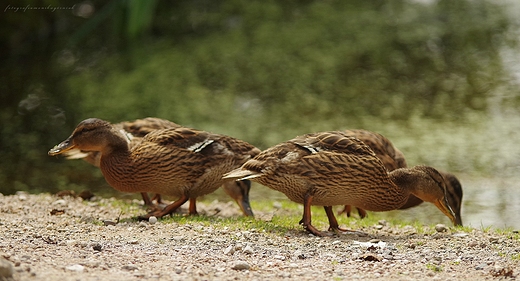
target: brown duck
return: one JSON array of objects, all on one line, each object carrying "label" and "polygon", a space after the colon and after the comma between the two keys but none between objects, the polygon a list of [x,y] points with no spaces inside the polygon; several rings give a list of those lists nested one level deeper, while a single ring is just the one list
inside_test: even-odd
[{"label": "brown duck", "polygon": [[324,235],[311,224],[311,205],[324,206],[330,225],[329,230],[340,231],[348,231],[340,228],[332,210],[333,205],[351,205],[373,211],[387,211],[397,209],[406,203],[410,194],[414,194],[422,200],[433,203],[455,224],[455,217],[447,202],[445,180],[436,169],[426,166],[417,166],[410,168],[403,168],[388,172],[381,161],[369,147],[361,141],[340,131],[333,131],[303,135],[271,147],[245,163],[239,168],[224,175],[224,179],[250,179],[285,194],[291,200],[304,205],[303,217],[300,222],[306,230],[318,236]]},{"label": "brown duck", "polygon": [[[181,128],[182,126],[168,120],[152,117],[148,117],[141,119],[137,119],[133,121],[124,121],[119,123],[113,124],[114,129],[127,139],[129,147],[131,148],[140,142],[144,136],[153,131],[161,129],[177,128]],[[254,216],[249,201],[250,181],[246,180],[247,181],[229,181],[224,183],[223,188],[226,193],[236,201],[245,216]],[[82,159],[95,166],[100,167],[101,152],[97,151],[82,151],[76,148],[74,148],[61,153],[68,159]],[[147,193],[143,192],[141,194],[146,206],[147,204],[152,210],[160,207],[158,205],[162,204],[160,194],[156,194],[151,200]],[[157,202],[157,206],[152,202]]]},{"label": "brown duck", "polygon": [[[399,150],[385,137],[377,133],[360,129],[354,129],[352,130],[346,130],[345,133],[349,136],[356,137],[370,147],[374,152],[378,158],[380,158],[387,170],[390,171],[400,168],[406,168],[407,164],[403,153]],[[461,213],[461,209],[463,193],[461,185],[458,179],[452,174],[443,171],[439,171],[445,179],[446,184],[447,198],[449,205],[455,214],[456,221],[456,225],[462,225]],[[404,205],[398,209],[405,209],[417,206],[424,202],[422,200],[412,194],[411,194]],[[345,213],[350,217],[351,205],[346,205],[344,209],[340,213]],[[366,211],[357,207],[360,217],[363,218],[366,216]]]},{"label": "brown duck", "polygon": [[75,148],[84,151],[95,151],[100,152],[99,166],[107,182],[117,190],[125,192],[149,192],[177,197],[177,200],[162,210],[153,211],[139,218],[144,220],[151,216],[161,217],[173,212],[185,202],[190,201],[189,214],[196,214],[196,197],[211,193],[226,182],[222,179],[222,175],[236,168],[259,153],[258,149],[246,142],[230,137],[182,127],[156,130],[149,133],[139,142],[130,148],[128,144],[128,138],[107,121],[95,118],[91,118],[80,122],[70,137],[50,150],[48,154],[54,156]]}]

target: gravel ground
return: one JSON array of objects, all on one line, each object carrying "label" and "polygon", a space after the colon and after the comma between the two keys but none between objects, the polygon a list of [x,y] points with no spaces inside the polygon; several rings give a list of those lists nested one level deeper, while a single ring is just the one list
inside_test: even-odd
[{"label": "gravel ground", "polygon": [[[266,232],[261,229],[231,230],[223,226],[207,227],[196,221],[180,224],[171,221],[137,222],[127,219],[114,225],[103,226],[99,221],[114,220],[121,215],[121,210],[110,203],[116,199],[99,198],[85,203],[80,198],[62,197],[46,194],[35,195],[21,193],[11,196],[0,196],[0,280],[240,280],[279,280],[286,279],[311,280],[422,280],[510,280],[518,277],[520,270],[520,239],[517,231],[473,230],[469,232],[460,232],[438,225],[431,235],[417,233],[413,226],[395,227],[383,221],[376,225],[359,230],[369,235],[344,234],[321,238],[308,235],[298,226],[284,234]],[[238,208],[229,208],[229,203],[215,202],[197,205],[203,214],[222,209],[218,216],[239,216]],[[136,208],[141,208],[136,200]],[[224,209],[234,209],[226,213]],[[267,214],[256,214],[261,217]]]}]

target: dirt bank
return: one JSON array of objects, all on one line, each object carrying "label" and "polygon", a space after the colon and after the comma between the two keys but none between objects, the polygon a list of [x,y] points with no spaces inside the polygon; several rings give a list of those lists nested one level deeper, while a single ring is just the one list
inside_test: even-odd
[{"label": "dirt bank", "polygon": [[[449,229],[431,234],[417,234],[413,227],[395,227],[384,222],[361,230],[369,236],[343,235],[321,238],[308,235],[300,228],[296,227],[286,233],[269,233],[262,229],[245,229],[235,230],[217,225],[209,227],[195,220],[184,223],[158,221],[154,224],[129,220],[113,225],[105,226],[99,221],[114,220],[121,214],[121,210],[110,203],[111,199],[97,199],[91,202],[84,202],[79,198],[65,197],[61,198],[47,194],[33,195],[21,193],[13,196],[0,196],[0,262],[0,280],[148,280],[279,280],[293,278],[300,280],[348,280],[352,279],[371,280],[489,280],[499,278],[508,279],[517,278],[520,271],[520,238],[516,231],[505,232],[474,230],[467,232],[455,232]],[[208,210],[223,207],[211,205],[224,203],[213,202],[199,207]],[[224,216],[235,216],[240,214],[220,212]]]}]

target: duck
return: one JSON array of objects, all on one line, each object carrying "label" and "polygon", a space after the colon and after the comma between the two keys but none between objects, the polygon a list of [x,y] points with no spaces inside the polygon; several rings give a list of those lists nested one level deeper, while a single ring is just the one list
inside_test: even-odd
[{"label": "duck", "polygon": [[302,135],[269,148],[247,161],[240,167],[224,175],[224,179],[242,180],[247,179],[257,182],[272,189],[283,193],[292,201],[303,205],[303,215],[300,221],[306,231],[317,236],[326,236],[314,227],[311,220],[311,205],[323,206],[329,222],[329,231],[346,232],[351,230],[340,228],[331,206],[340,205],[350,205],[373,211],[386,211],[398,209],[407,202],[410,193],[424,201],[432,203],[455,224],[455,216],[448,203],[446,196],[446,184],[442,175],[434,168],[427,166],[417,166],[397,169],[389,172],[370,147],[358,139],[340,131],[327,131]]},{"label": "duck", "polygon": [[[137,119],[133,121],[125,121],[118,123],[112,125],[121,135],[125,137],[129,146],[131,147],[140,141],[140,139],[153,130],[171,128],[178,128],[182,126],[168,120],[154,117],[148,117],[141,119]],[[66,159],[81,159],[99,168],[100,162],[101,152],[97,151],[83,151],[76,148],[75,148],[62,152]],[[147,193],[141,193],[145,205],[152,209],[160,208],[159,206],[162,202],[160,194],[155,194],[151,200]],[[157,202],[157,206],[152,202]]]},{"label": "duck", "polygon": [[[143,137],[154,130],[172,128],[179,128],[183,126],[165,119],[154,117],[147,117],[142,119],[138,119],[131,121],[124,121],[119,123],[113,124],[114,129],[127,139],[128,144],[130,148],[139,143]],[[249,193],[251,186],[251,182],[247,180],[245,181],[234,181],[225,182],[222,189],[237,203],[244,216],[254,216],[249,200]],[[101,153],[98,151],[84,151],[74,148],[61,153],[68,159],[82,159],[91,164],[99,168]],[[155,194],[151,199],[146,192],[141,194],[145,205],[151,210],[160,208],[163,203],[160,194]]]},{"label": "duck", "polygon": [[[189,201],[189,215],[197,215],[196,198],[213,192],[221,186],[251,186],[247,182],[239,184],[235,182],[223,180],[222,175],[238,167],[246,161],[260,153],[259,149],[244,141],[227,136],[180,126],[175,128],[155,129],[147,133],[133,144],[126,131],[122,132],[118,127],[107,121],[97,118],[90,118],[80,122],[68,138],[49,150],[48,155],[53,156],[64,154],[74,149],[88,153],[93,152],[99,153],[99,160],[98,165],[108,184],[117,190],[124,192],[141,193],[153,193],[180,198],[168,205],[163,209],[156,209],[138,218],[144,220],[152,216],[161,217],[175,212],[180,206]],[[244,195],[243,201],[249,208],[248,191]]]},{"label": "duck", "polygon": [[[407,168],[407,163],[403,153],[393,145],[393,144],[389,139],[378,133],[372,131],[361,129],[350,129],[344,131],[347,135],[358,138],[372,149],[376,155],[383,163],[386,169],[390,171],[400,168]],[[461,183],[455,175],[447,172],[438,170],[441,175],[445,178],[448,203],[451,208],[455,213],[456,223],[457,226],[462,226],[461,209],[463,193]],[[425,202],[412,194],[411,194],[404,205],[398,209],[406,209],[414,207]],[[338,213],[340,214],[344,213],[350,217],[351,209],[351,205],[346,205],[343,210]],[[360,217],[363,218],[367,215],[366,211],[360,208],[357,208]]]}]

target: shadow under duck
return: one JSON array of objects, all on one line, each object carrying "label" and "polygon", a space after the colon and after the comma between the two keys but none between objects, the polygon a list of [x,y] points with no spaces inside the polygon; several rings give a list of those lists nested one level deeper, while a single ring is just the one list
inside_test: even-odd
[{"label": "shadow under duck", "polygon": [[[151,192],[180,198],[162,210],[156,210],[139,218],[146,219],[151,216],[161,217],[174,211],[188,200],[190,201],[189,214],[196,214],[196,197],[211,193],[223,185],[237,187],[237,183],[223,180],[222,175],[238,167],[246,161],[258,154],[260,150],[248,143],[231,137],[183,127],[152,130],[134,144],[128,144],[132,142],[125,130],[122,131],[108,122],[97,118],[91,118],[80,122],[69,138],[59,144],[50,150],[48,154],[52,156],[62,154],[73,149],[77,149],[86,152],[99,152],[99,166],[107,182],[118,191],[143,193]],[[244,205],[251,213],[247,193],[243,201],[248,205]],[[250,183],[246,182],[248,188]]]},{"label": "shadow under duck", "polygon": [[455,224],[455,216],[446,199],[446,183],[441,174],[430,166],[417,166],[410,168],[403,168],[388,172],[382,162],[368,146],[358,139],[339,131],[330,131],[303,135],[277,145],[265,150],[252,159],[247,161],[239,168],[224,175],[225,179],[245,180],[249,179],[285,194],[290,200],[304,205],[303,217],[300,222],[308,232],[318,236],[325,235],[311,225],[311,205],[323,206],[329,221],[329,230],[338,231],[349,231],[340,228],[331,206],[340,205],[351,205],[372,211],[386,211],[398,209],[405,204],[411,194],[435,205]]},{"label": "shadow under duck", "polygon": [[[353,129],[349,130],[345,130],[346,135],[356,137],[370,147],[381,161],[388,171],[392,171],[399,168],[407,168],[407,163],[403,153],[393,145],[389,139],[378,133],[360,129]],[[445,179],[448,204],[455,214],[456,221],[456,225],[462,225],[461,210],[462,200],[463,194],[462,187],[456,176],[450,173],[439,171],[439,172]],[[398,209],[407,209],[423,203],[423,201],[414,195],[410,194],[405,204]],[[351,210],[351,206],[347,204],[339,214],[346,213],[347,216],[350,216]],[[366,211],[361,208],[357,207],[358,212],[361,218],[366,217]]]}]

